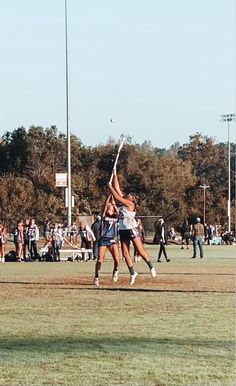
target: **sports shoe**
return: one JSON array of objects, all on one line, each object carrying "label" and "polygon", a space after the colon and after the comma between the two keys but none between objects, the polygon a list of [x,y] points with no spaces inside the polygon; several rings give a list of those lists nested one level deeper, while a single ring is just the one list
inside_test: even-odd
[{"label": "sports shoe", "polygon": [[151,276],[154,278],[155,278],[157,274],[156,275],[156,271],[154,267],[152,267],[150,271]]},{"label": "sports shoe", "polygon": [[166,261],[166,262],[170,262],[171,260],[167,258]]},{"label": "sports shoe", "polygon": [[92,283],[96,286],[99,286],[99,279],[98,278],[94,278],[94,282]]},{"label": "sports shoe", "polygon": [[118,280],[118,271],[117,270],[113,272],[113,274],[112,279],[114,283],[115,281],[115,284]]},{"label": "sports shoe", "polygon": [[135,282],[136,278],[138,275],[138,274],[136,271],[134,274],[130,276],[130,285],[133,285]]}]

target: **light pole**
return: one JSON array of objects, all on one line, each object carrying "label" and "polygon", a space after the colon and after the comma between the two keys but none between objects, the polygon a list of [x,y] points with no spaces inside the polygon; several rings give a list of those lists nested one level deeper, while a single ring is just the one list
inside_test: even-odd
[{"label": "light pole", "polygon": [[67,211],[67,226],[70,227],[71,225],[72,198],[71,191],[71,137],[69,123],[69,87],[68,66],[68,40],[67,35],[68,37],[67,28],[67,0],[65,0],[64,4],[65,6],[65,69],[66,97],[66,120],[67,142],[67,187],[66,191],[67,197],[67,206],[68,204]]},{"label": "light pole", "polygon": [[206,193],[206,189],[210,188],[210,186],[208,186],[204,184],[205,185],[200,185],[199,187],[203,189],[204,195],[204,204],[203,217],[203,221],[205,225],[205,207]]},{"label": "light pole", "polygon": [[221,115],[221,121],[223,122],[227,122],[228,128],[228,197],[227,210],[228,228],[228,232],[231,232],[231,212],[230,208],[231,200],[231,190],[230,177],[231,173],[230,168],[230,122],[235,121],[236,117],[236,115],[234,114],[223,114],[225,115]]}]

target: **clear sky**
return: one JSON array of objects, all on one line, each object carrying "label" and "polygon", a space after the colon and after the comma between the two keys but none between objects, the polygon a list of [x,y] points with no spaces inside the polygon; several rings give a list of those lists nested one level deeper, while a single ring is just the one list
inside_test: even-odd
[{"label": "clear sky", "polygon": [[[182,144],[188,142],[189,136],[197,131],[221,141],[227,141],[227,125],[220,122],[220,114],[235,113],[235,42],[235,0],[67,0],[68,14],[69,104],[69,124],[71,132],[75,134],[88,146],[106,142],[109,136],[117,139],[122,132],[128,133],[136,144],[146,140],[158,147],[168,147],[177,141]],[[0,107],[0,134],[23,125],[27,130],[32,124],[47,127],[55,124],[61,132],[66,132],[65,87],[65,43],[64,0],[2,0],[0,16],[1,68]],[[232,138],[235,127],[232,123]],[[111,118],[115,119],[114,123],[109,122]]]}]

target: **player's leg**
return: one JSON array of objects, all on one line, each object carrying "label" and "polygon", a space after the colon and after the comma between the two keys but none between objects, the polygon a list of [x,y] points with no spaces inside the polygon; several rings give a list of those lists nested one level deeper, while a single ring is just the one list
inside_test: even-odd
[{"label": "player's leg", "polygon": [[118,281],[118,270],[120,259],[118,247],[118,245],[114,243],[115,244],[110,245],[108,248],[113,258],[114,262],[114,266],[112,276],[113,281],[116,282]]},{"label": "player's leg", "polygon": [[144,247],[140,237],[138,236],[139,237],[134,237],[132,240],[133,243],[138,252],[147,264],[150,270],[151,275],[154,277],[156,277],[156,273],[155,268],[154,268],[149,256],[145,248]]},{"label": "player's leg", "polygon": [[98,258],[95,265],[95,271],[94,284],[98,286],[99,286],[99,275],[101,268],[101,266],[104,260],[107,247],[105,246],[101,246],[99,247]]},{"label": "player's leg", "polygon": [[131,257],[130,254],[130,240],[121,240],[121,244],[122,254],[124,257],[130,273],[130,284],[133,285],[138,274],[135,271],[133,266],[133,262]]}]

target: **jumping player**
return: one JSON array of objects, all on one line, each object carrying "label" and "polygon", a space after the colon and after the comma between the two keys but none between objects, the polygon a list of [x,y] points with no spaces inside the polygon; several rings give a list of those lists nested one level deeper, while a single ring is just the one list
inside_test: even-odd
[{"label": "jumping player", "polygon": [[102,264],[104,260],[107,249],[109,250],[113,258],[114,262],[114,267],[112,276],[113,282],[117,282],[118,278],[119,255],[118,246],[118,231],[119,211],[115,203],[113,196],[110,193],[106,200],[103,211],[101,222],[100,234],[100,238],[98,242],[98,256],[97,261],[95,267],[95,272],[94,285],[99,286],[99,274]]},{"label": "jumping player", "polygon": [[137,227],[138,225],[135,219],[136,211],[136,202],[135,197],[131,194],[127,194],[125,197],[121,191],[119,183],[116,172],[116,169],[113,169],[113,177],[112,182],[108,182],[108,186],[115,199],[120,202],[119,211],[119,232],[121,244],[122,252],[131,275],[130,280],[130,284],[133,285],[138,274],[138,273],[134,271],[132,259],[130,255],[130,242],[132,242],[137,251],[148,265],[152,277],[156,277],[156,271],[152,264],[149,256],[142,243]]}]

